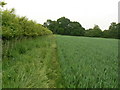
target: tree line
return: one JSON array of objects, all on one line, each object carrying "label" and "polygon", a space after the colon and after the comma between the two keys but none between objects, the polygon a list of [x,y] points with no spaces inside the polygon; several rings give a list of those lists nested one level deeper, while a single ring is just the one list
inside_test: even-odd
[{"label": "tree line", "polygon": [[62,18],[57,19],[57,21],[53,21],[49,19],[45,22],[44,22],[43,26],[48,28],[49,29],[55,34],[67,35],[78,36],[94,37],[98,37],[109,38],[119,38],[120,34],[119,36],[120,32],[119,34],[120,27],[120,23],[116,24],[118,23],[113,22],[110,24],[112,25],[110,25],[108,30],[101,30],[99,26],[97,25],[96,25],[92,28],[86,30],[79,22],[75,21],[69,21],[71,20],[65,17],[60,17]]}]

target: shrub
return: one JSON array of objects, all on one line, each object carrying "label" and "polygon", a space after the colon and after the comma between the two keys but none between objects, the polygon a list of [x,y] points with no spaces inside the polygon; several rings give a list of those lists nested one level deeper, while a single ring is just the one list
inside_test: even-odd
[{"label": "shrub", "polygon": [[9,39],[17,37],[25,36],[32,37],[30,36],[34,37],[32,36],[38,36],[52,34],[52,31],[51,31],[44,27],[40,24],[36,23],[35,21],[29,20],[25,17],[20,17],[14,14],[14,9],[10,10],[6,10],[0,12],[2,12],[2,33],[3,39]]}]

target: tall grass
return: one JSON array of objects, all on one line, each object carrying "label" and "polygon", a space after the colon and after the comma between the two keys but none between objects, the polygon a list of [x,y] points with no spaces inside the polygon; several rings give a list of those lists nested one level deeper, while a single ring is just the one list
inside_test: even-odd
[{"label": "tall grass", "polygon": [[118,41],[117,39],[113,39],[95,38],[82,37],[64,36],[57,36],[58,54],[59,61],[61,70],[62,81],[61,83],[63,88],[117,88],[118,82],[118,59],[117,61],[118,53]]},{"label": "tall grass", "polygon": [[[56,83],[55,83],[58,79],[59,75],[57,70],[58,66],[59,66],[57,62],[55,53],[56,48],[56,44],[55,37],[51,35],[49,36],[43,36],[35,38],[29,38],[20,40],[22,41],[16,42],[13,41],[15,40],[4,42],[3,45],[4,45],[3,48],[4,52],[3,53],[3,68],[2,67],[3,76],[2,81],[3,79],[3,83],[2,87],[5,88],[51,88],[49,87],[54,88],[56,87]],[[14,44],[12,43],[14,42]],[[7,46],[8,45],[10,46]]]}]

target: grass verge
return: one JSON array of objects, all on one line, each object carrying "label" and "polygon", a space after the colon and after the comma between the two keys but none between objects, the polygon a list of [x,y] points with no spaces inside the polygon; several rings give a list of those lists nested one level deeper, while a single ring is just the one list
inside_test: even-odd
[{"label": "grass verge", "polygon": [[[14,41],[5,42],[3,48],[4,55],[2,65],[3,78],[2,79],[3,82],[2,87],[5,88],[54,88],[56,87],[56,83],[54,82],[58,81],[59,75],[57,68],[59,69],[57,60],[56,59],[55,50],[56,52],[56,41],[54,36],[52,35],[48,36],[43,36],[36,38],[33,39],[33,38],[24,39],[18,42],[12,42]],[[10,44],[8,45],[7,43],[8,43]],[[12,44],[12,48],[11,46]],[[14,43],[16,44],[13,44]]]}]

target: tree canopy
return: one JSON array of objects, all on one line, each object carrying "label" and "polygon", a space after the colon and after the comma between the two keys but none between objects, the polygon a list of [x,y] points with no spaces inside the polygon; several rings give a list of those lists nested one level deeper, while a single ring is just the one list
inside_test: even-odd
[{"label": "tree canopy", "polygon": [[2,1],[0,3],[1,8],[2,7],[3,7],[8,3],[6,3]]},{"label": "tree canopy", "polygon": [[78,36],[83,36],[92,37],[96,37],[111,38],[120,38],[117,36],[120,36],[120,30],[119,32],[120,28],[120,23],[116,24],[118,23],[113,22],[110,24],[112,25],[110,25],[108,30],[101,30],[99,26],[97,25],[96,25],[92,28],[90,28],[86,30],[85,29],[79,22],[73,21],[69,21],[71,20],[65,17],[62,17],[60,18],[55,21],[53,21],[49,19],[45,22],[43,26],[47,27],[48,28],[55,34],[67,35]]},{"label": "tree canopy", "polygon": [[50,20],[47,20],[44,24],[44,26],[48,28],[55,34],[68,35],[72,35],[79,36],[84,35],[85,30],[79,22],[75,22],[71,21],[67,18],[63,17],[60,18],[56,20],[58,21],[53,21],[49,19]]},{"label": "tree canopy", "polygon": [[94,27],[87,30],[86,29],[85,36],[96,37],[101,37],[102,35],[102,31],[98,25],[95,25]]},{"label": "tree canopy", "polygon": [[112,22],[111,25],[110,25],[108,30],[104,30],[103,33],[103,37],[112,38],[119,38],[120,36],[120,23],[116,24],[115,22]]}]

